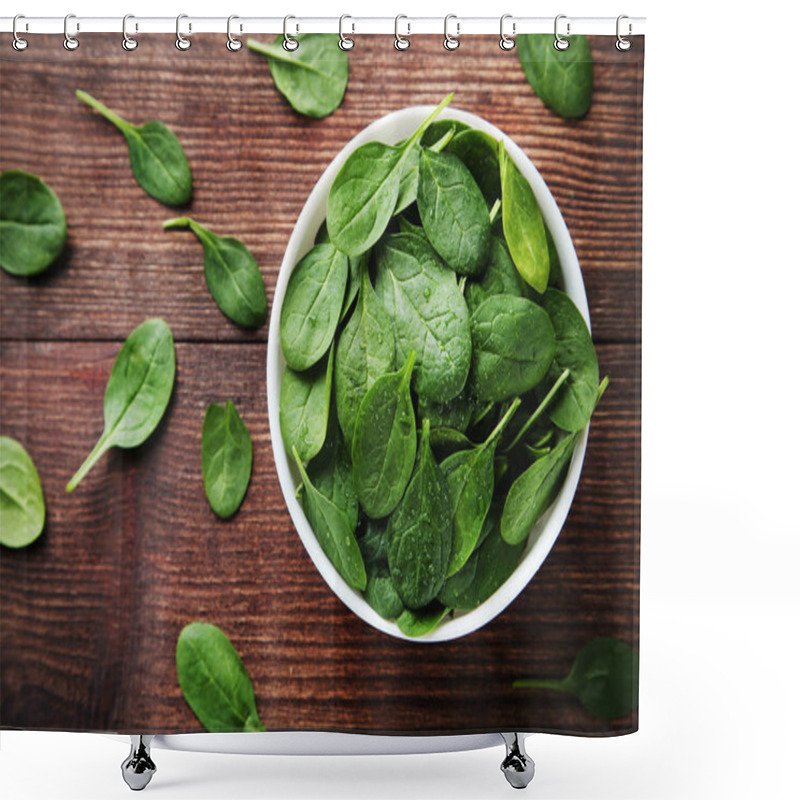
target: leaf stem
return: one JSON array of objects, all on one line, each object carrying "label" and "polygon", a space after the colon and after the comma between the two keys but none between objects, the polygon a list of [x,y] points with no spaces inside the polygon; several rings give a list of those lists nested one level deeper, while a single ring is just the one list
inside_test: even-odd
[{"label": "leaf stem", "polygon": [[82,90],[78,89],[75,92],[76,97],[98,112],[110,122],[116,126],[123,133],[135,127],[132,125],[101,102]]},{"label": "leaf stem", "polygon": [[407,141],[403,149],[406,151],[410,150],[422,137],[429,126],[441,112],[446,107],[450,104],[454,97],[454,93],[448,94],[423,122],[420,126]]},{"label": "leaf stem", "polygon": [[86,459],[66,486],[66,492],[72,492],[94,465],[110,446],[109,441],[109,434],[104,433]]},{"label": "leaf stem", "polygon": [[490,211],[489,216],[490,220],[490,224],[494,223],[500,210],[501,206],[501,201],[498,197],[495,201]]},{"label": "leaf stem", "polygon": [[521,402],[521,398],[517,397],[511,404],[509,408],[487,438],[482,447],[485,447],[489,446],[497,440],[517,410]]},{"label": "leaf stem", "polygon": [[451,126],[449,130],[438,140],[428,148],[425,148],[431,152],[440,153],[449,143],[455,134],[455,126]]},{"label": "leaf stem", "polygon": [[163,224],[163,229],[166,230],[175,228],[192,227],[193,225],[193,220],[188,217],[177,217],[166,220]]},{"label": "leaf stem", "polygon": [[515,447],[521,440],[533,424],[545,410],[559,389],[569,376],[570,372],[569,368],[565,368],[555,383],[523,426],[509,445],[503,449],[502,453],[507,453]]}]

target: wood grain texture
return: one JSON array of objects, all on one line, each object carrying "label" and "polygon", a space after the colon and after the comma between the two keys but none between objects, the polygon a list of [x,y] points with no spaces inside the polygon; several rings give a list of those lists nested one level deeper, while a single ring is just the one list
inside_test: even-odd
[{"label": "wood grain texture", "polygon": [[[387,37],[358,37],[344,106],[324,121],[308,121],[295,114],[275,90],[264,61],[253,53],[228,54],[220,37],[197,36],[189,52],[177,53],[171,37],[148,37],[133,54],[121,51],[118,36],[84,36],[78,53],[67,53],[54,38],[35,42],[44,60],[2,48],[0,167],[35,171],[60,194],[69,222],[69,250],[43,277],[25,281],[0,273],[0,431],[23,442],[39,468],[47,503],[46,533],[31,548],[0,553],[0,726],[25,728],[175,732],[198,730],[198,723],[180,695],[174,665],[175,642],[182,627],[194,618],[216,623],[231,637],[253,678],[260,713],[267,729],[315,729],[423,733],[506,729],[568,731],[590,735],[635,730],[637,717],[609,723],[593,719],[567,695],[510,688],[515,677],[565,675],[578,649],[594,635],[612,635],[638,643],[641,161],[641,55],[618,54],[608,38],[594,40],[596,95],[588,118],[573,124],[556,118],[531,94],[515,56],[500,52],[495,37],[469,37],[456,53],[445,53],[438,38],[415,37],[411,51],[397,55]],[[533,159],[559,202],[582,264],[602,370],[612,382],[593,420],[584,471],[567,524],[545,565],[509,609],[480,631],[455,642],[435,646],[396,641],[362,623],[330,592],[307,555],[290,521],[274,474],[265,388],[266,327],[253,334],[234,327],[217,310],[202,280],[202,249],[190,234],[159,228],[173,212],[144,195],[132,179],[122,137],[72,96],[80,86],[137,122],[160,117],[178,133],[193,166],[196,188],[190,213],[219,233],[237,235],[252,249],[262,267],[270,300],[286,243],[306,197],[328,162],[355,133],[383,113],[414,103],[433,103],[455,88],[457,106],[484,116],[512,136]],[[71,496],[63,488],[102,430],[102,393],[121,340],[147,316],[163,316],[176,335],[178,374],[171,406],[153,437],[137,450],[108,452]],[[205,405],[233,399],[254,436],[253,479],[241,510],[228,522],[217,520],[204,497],[200,467],[200,436]]]}]

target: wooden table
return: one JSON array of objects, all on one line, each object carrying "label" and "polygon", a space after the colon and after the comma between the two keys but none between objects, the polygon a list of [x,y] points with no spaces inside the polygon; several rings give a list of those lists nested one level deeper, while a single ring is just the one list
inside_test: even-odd
[{"label": "wooden table", "polygon": [[[39,468],[47,503],[46,531],[36,544],[19,552],[0,547],[0,724],[7,728],[187,732],[199,728],[177,685],[174,657],[177,635],[189,620],[213,621],[230,636],[253,678],[260,714],[267,728],[411,732],[549,730],[589,734],[636,729],[636,715],[610,724],[591,718],[574,699],[550,692],[511,690],[515,677],[561,677],[584,642],[601,634],[638,642],[642,50],[618,54],[610,38],[594,38],[595,94],[591,112],[579,123],[557,119],[531,92],[515,55],[498,49],[496,36],[468,37],[456,53],[445,52],[438,37],[414,37],[410,51],[397,53],[388,37],[360,36],[350,56],[350,80],[343,106],[326,120],[312,121],[295,114],[275,88],[265,61],[252,52],[228,53],[220,36],[195,35],[191,50],[179,54],[169,36],[147,36],[135,52],[123,52],[117,35],[86,35],[78,52],[65,52],[56,37],[34,37],[24,54],[2,47],[0,158],[2,167],[36,172],[59,194],[69,221],[65,255],[42,276],[25,281],[0,272],[0,389],[2,433],[21,440]],[[202,249],[189,233],[160,229],[172,211],[146,196],[132,179],[123,137],[73,96],[75,88],[84,88],[135,123],[160,118],[179,135],[194,171],[195,191],[189,214],[216,231],[243,239],[261,264],[270,301],[282,255],[302,205],[322,171],[345,143],[373,119],[406,105],[435,103],[455,89],[454,105],[482,116],[512,136],[538,167],[561,207],[582,264],[601,369],[612,381],[594,418],[582,479],[567,524],[547,561],[526,590],[492,623],[466,638],[438,646],[404,642],[375,631],[346,609],[322,581],[293,528],[274,473],[265,390],[266,328],[246,333],[221,316],[202,279]],[[175,334],[178,370],[172,403],[156,434],[138,450],[109,452],[70,496],[63,488],[101,433],[103,389],[121,342],[143,318],[164,317]],[[254,437],[254,476],[242,508],[230,522],[217,520],[205,499],[200,470],[200,433],[206,403],[234,399]]]}]

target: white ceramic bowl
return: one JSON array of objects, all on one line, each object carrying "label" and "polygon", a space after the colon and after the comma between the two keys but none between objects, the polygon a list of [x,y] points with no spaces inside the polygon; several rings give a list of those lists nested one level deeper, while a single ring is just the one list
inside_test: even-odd
[{"label": "white ceramic bowl", "polygon": [[[347,158],[358,146],[373,140],[392,143],[406,139],[432,110],[433,106],[417,106],[390,113],[364,129],[342,149],[325,171],[312,191],[299,217],[288,244],[279,273],[272,306],[267,357],[267,395],[273,453],[279,481],[289,512],[307,552],[330,588],[350,610],[373,627],[398,638],[407,639],[394,622],[385,620],[370,607],[361,594],[347,585],[326,556],[307,520],[295,493],[300,477],[285,448],[279,425],[279,396],[285,363],[280,344],[280,321],[282,305],[291,272],[300,260],[313,246],[316,233],[327,215],[328,194],[335,177]],[[506,608],[532,579],[548,555],[565,521],[576,490],[583,462],[588,434],[588,428],[579,439],[562,488],[553,504],[531,530],[521,562],[507,581],[486,601],[472,611],[457,611],[452,618],[446,618],[428,635],[412,639],[419,642],[441,642],[469,634],[487,623]],[[541,176],[522,150],[500,130],[477,116],[448,107],[438,118],[457,120],[504,141],[505,148],[532,187],[545,222],[552,234],[562,267],[564,288],[589,325],[588,304],[578,261],[569,233],[555,201]]]}]

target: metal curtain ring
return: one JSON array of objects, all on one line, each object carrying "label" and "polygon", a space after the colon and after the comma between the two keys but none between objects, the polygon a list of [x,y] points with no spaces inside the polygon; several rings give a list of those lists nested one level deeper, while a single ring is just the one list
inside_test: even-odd
[{"label": "metal curtain ring", "polygon": [[[79,47],[79,43],[78,39],[69,34],[68,25],[69,27],[69,20],[76,18],[76,14],[67,14],[64,19],[64,40],[63,45],[66,50],[73,51]],[[76,32],[79,31],[79,24],[76,24]]]},{"label": "metal curtain ring", "polygon": [[[188,50],[191,45],[191,40],[185,37],[181,32],[181,20],[188,18],[188,14],[179,14],[176,19],[176,48],[182,51]],[[189,23],[189,32],[191,32],[191,23]]]},{"label": "metal curtain ring", "polygon": [[[443,46],[449,51],[454,51],[459,47],[460,43],[458,37],[460,34],[460,23],[455,14],[449,14],[445,17],[444,24],[444,39]],[[449,33],[449,21],[452,19],[456,19],[456,34],[454,36]]]},{"label": "metal curtain ring", "polygon": [[283,48],[288,52],[294,52],[299,46],[299,41],[288,34],[288,24],[289,20],[293,20],[297,18],[291,15],[287,15],[284,19],[283,28]]},{"label": "metal curtain ring", "polygon": [[[555,37],[553,45],[556,50],[563,51],[567,49],[570,44],[568,40],[560,36],[558,28],[559,28],[559,20],[568,18],[564,14],[560,14],[555,17],[554,28],[554,33]],[[568,21],[567,26],[567,35],[570,35],[570,24]]]},{"label": "metal curtain ring", "polygon": [[[343,30],[343,24],[346,19],[351,20],[353,19],[350,15],[345,14],[340,17],[339,24],[339,47],[344,51],[348,51],[354,47],[354,40],[351,38],[344,35]],[[351,23],[351,31],[355,32],[355,27],[354,23]]]},{"label": "metal curtain ring", "polygon": [[[138,47],[139,41],[127,34],[127,24],[129,19],[135,19],[134,15],[130,14],[126,14],[123,18],[122,25],[122,37],[121,47],[127,51],[133,51]],[[138,23],[134,28],[138,31]]]},{"label": "metal curtain ring", "polygon": [[[226,46],[229,51],[234,52],[241,50],[242,46],[242,41],[238,38],[234,37],[231,31],[231,24],[233,20],[239,19],[238,15],[232,15],[228,17],[227,24],[227,41]],[[240,33],[241,31],[241,25],[240,27]]]},{"label": "metal curtain ring", "polygon": [[[394,47],[399,51],[404,51],[410,47],[410,39],[407,38],[399,34],[399,23],[401,19],[407,19],[407,16],[402,14],[395,17],[395,38]],[[410,24],[407,22],[407,35],[410,35]]]},{"label": "metal curtain ring", "polygon": [[508,19],[512,19],[512,14],[503,14],[500,19],[500,40],[499,45],[502,50],[507,51],[514,49],[516,43],[514,38],[511,37],[516,34],[516,23],[512,21],[512,36],[507,35],[504,30],[505,22]]},{"label": "metal curtain ring", "polygon": [[[616,32],[617,40],[615,45],[618,50],[622,52],[628,51],[632,45],[631,41],[627,38],[623,37],[620,32],[622,20],[626,20],[630,18],[626,15],[621,15],[617,18],[616,27]],[[628,34],[630,35],[632,28],[630,22],[628,25]]]},{"label": "metal curtain ring", "polygon": [[[14,16],[12,26],[12,34],[13,36],[12,45],[15,50],[20,51],[25,50],[28,46],[28,41],[20,37],[17,32],[17,28],[18,20],[25,19],[24,15],[19,14]],[[26,28],[27,30],[27,23]]]}]

